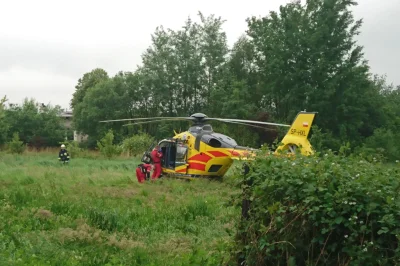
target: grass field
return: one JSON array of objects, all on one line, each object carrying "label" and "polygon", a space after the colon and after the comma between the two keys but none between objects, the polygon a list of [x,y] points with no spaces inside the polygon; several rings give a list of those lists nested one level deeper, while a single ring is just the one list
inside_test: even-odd
[{"label": "grass field", "polygon": [[230,206],[229,200],[232,195],[240,193],[227,182],[201,180],[189,181],[173,179],[163,179],[143,184],[137,182],[134,171],[139,160],[121,159],[112,160],[75,158],[67,167],[57,163],[57,154],[31,153],[19,156],[4,154],[0,156],[0,261],[5,265],[219,265],[228,255],[226,250],[233,238],[235,224],[240,214],[240,210]]}]

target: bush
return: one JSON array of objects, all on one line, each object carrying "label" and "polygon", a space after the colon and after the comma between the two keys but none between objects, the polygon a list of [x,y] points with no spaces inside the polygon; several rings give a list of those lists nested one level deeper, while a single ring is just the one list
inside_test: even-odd
[{"label": "bush", "polygon": [[149,135],[145,133],[139,133],[141,134],[133,135],[132,137],[124,139],[122,146],[123,151],[127,152],[129,156],[131,155],[135,156],[143,154],[148,148],[151,143],[154,142],[154,138]]},{"label": "bush", "polygon": [[247,265],[397,265],[400,261],[400,203],[399,199],[400,183],[400,175],[398,167],[384,165],[378,162],[370,163],[355,157],[334,156],[328,153],[320,158],[316,156],[291,158],[279,158],[273,155],[266,158],[258,158],[250,164],[250,171],[243,180],[243,199],[250,201],[250,210],[247,218],[240,223],[232,259],[245,261]]},{"label": "bush", "polygon": [[375,130],[373,135],[366,139],[366,141],[362,148],[359,149],[358,152],[370,160],[375,157],[381,157],[388,161],[393,162],[400,159],[400,150],[397,148],[400,147],[400,134],[391,130],[388,130],[380,128]]},{"label": "bush", "polygon": [[119,146],[113,144],[114,136],[114,135],[111,129],[110,129],[106,135],[99,141],[97,142],[97,146],[102,154],[107,158],[109,159],[121,153],[120,148]]},{"label": "bush", "polygon": [[19,134],[15,132],[13,135],[12,142],[11,140],[8,144],[8,148],[11,153],[13,153],[22,154],[25,150],[26,147],[22,141],[20,141]]}]

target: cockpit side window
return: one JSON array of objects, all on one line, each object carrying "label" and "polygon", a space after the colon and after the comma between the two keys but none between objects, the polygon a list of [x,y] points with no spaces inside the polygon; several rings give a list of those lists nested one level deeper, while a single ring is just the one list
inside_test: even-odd
[{"label": "cockpit side window", "polygon": [[214,138],[211,138],[209,141],[209,145],[212,147],[218,148],[222,146],[222,143],[218,140]]}]

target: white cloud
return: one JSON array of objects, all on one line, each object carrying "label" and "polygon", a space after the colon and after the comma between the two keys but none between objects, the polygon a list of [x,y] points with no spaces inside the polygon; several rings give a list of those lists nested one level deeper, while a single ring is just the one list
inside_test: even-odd
[{"label": "white cloud", "polygon": [[42,102],[46,104],[59,105],[67,107],[72,96],[71,88],[75,86],[76,81],[72,78],[43,71],[37,71],[20,67],[14,67],[4,72],[0,72],[0,79],[1,89],[2,93],[4,88],[10,103],[21,103],[24,98],[33,98],[40,102]]},{"label": "white cloud", "polygon": [[[20,102],[25,97],[34,97],[40,102],[51,102],[66,108],[78,79],[85,73],[97,67],[105,69],[112,76],[118,71],[133,71],[141,61],[141,55],[150,43],[150,36],[158,25],[162,25],[166,28],[179,29],[189,16],[197,20],[197,12],[201,10],[205,15],[214,14],[228,21],[224,25],[230,45],[247,29],[246,18],[253,16],[264,16],[271,10],[277,10],[280,5],[289,2],[289,0],[248,0],[244,2],[205,0],[201,1],[173,0],[168,1],[156,0],[143,1],[119,0],[110,1],[88,0],[82,1],[17,0],[0,2],[0,66],[0,94],[6,94],[11,102]],[[374,72],[381,74],[387,73],[390,80],[400,85],[400,79],[397,74],[400,70],[395,61],[400,55],[397,46],[400,25],[397,16],[400,10],[400,3],[395,0],[362,0],[355,10],[356,17],[364,17],[363,34],[358,38],[365,47],[365,53]]]}]

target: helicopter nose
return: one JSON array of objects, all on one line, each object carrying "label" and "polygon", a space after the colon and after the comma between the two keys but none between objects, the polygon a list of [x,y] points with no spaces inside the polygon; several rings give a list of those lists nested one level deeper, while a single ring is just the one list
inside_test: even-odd
[{"label": "helicopter nose", "polygon": [[198,174],[213,176],[223,176],[229,169],[233,162],[232,158],[228,152],[214,151],[206,151],[208,152],[198,154],[194,156],[189,159],[189,168],[196,172]]},{"label": "helicopter nose", "polygon": [[214,158],[210,160],[207,164],[206,171],[207,171],[209,175],[218,176],[224,176],[231,166],[233,162],[233,160],[228,156],[221,158]]}]

